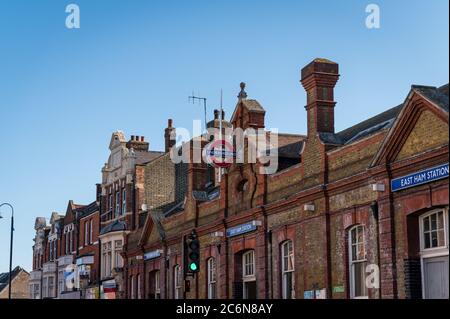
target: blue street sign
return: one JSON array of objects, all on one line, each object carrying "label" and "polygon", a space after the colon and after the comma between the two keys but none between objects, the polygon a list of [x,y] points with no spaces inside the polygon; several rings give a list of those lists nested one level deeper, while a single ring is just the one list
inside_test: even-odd
[{"label": "blue street sign", "polygon": [[417,172],[398,178],[392,179],[391,184],[391,189],[393,192],[405,189],[419,185],[449,177],[449,163],[447,163],[442,165],[431,168]]},{"label": "blue street sign", "polygon": [[246,223],[227,229],[226,232],[226,236],[229,237],[237,236],[238,235],[256,230],[258,228],[257,227],[254,221]]},{"label": "blue street sign", "polygon": [[160,257],[161,255],[161,254],[160,250],[154,250],[156,251],[152,251],[144,254],[144,260],[148,260]]}]

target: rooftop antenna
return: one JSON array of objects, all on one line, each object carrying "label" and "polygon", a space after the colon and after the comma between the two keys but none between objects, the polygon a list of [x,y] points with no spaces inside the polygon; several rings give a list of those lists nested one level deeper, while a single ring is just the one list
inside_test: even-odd
[{"label": "rooftop antenna", "polygon": [[[219,140],[222,140],[222,126],[223,108],[223,91],[221,88],[220,99],[220,108],[219,125]],[[219,168],[218,182],[220,183],[221,182],[221,178],[222,174],[223,173],[222,168]]]},{"label": "rooftop antenna", "polygon": [[194,93],[194,91],[191,96],[188,97],[189,101],[193,100],[192,101],[193,105],[197,100],[200,104],[201,101],[203,101],[204,109],[204,118],[205,130],[207,130],[207,98],[198,96],[195,96]]}]

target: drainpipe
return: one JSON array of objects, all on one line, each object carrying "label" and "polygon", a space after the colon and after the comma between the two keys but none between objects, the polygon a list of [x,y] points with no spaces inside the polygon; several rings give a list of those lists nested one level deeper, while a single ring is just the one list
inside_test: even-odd
[{"label": "drainpipe", "polygon": [[[374,201],[370,206],[374,220],[375,220],[376,232],[376,241],[377,249],[376,247],[377,255],[377,262],[379,269],[381,269],[380,252],[380,247],[379,226],[379,215],[378,202]],[[378,279],[379,281],[378,298],[381,299],[381,284],[382,286],[380,275],[382,274],[379,274],[379,278]]]},{"label": "drainpipe", "polygon": [[[272,232],[267,230],[268,223],[267,222],[267,213],[264,206],[260,206],[263,213],[264,223],[264,238],[266,255],[265,262],[265,278],[266,276],[265,285],[265,298],[268,299],[269,297],[269,288],[270,286],[270,294],[273,294],[272,265]],[[269,282],[269,275],[270,276],[270,280],[271,282],[269,286]]]},{"label": "drainpipe", "polygon": [[[269,269],[270,283],[270,295],[268,296],[271,300],[273,298],[274,292],[273,273],[273,252],[272,239],[273,239],[272,235],[273,235],[271,230],[267,232],[268,242],[268,256],[267,260],[269,264],[270,270]],[[267,295],[266,293],[266,297],[267,299]]]}]

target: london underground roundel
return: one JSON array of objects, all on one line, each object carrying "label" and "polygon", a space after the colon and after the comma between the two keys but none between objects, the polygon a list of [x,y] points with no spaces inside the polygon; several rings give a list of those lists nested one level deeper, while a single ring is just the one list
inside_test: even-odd
[{"label": "london underground roundel", "polygon": [[209,144],[205,149],[205,157],[207,162],[218,168],[227,168],[231,166],[233,162],[236,155],[233,148],[232,144],[225,140],[218,140]]}]

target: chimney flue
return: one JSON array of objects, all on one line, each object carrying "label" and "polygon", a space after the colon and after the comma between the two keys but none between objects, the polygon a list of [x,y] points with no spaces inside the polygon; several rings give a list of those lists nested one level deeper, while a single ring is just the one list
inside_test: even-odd
[{"label": "chimney flue", "polygon": [[175,138],[176,140],[176,131],[174,127],[173,126],[173,121],[172,119],[168,119],[168,125],[165,131],[164,138],[165,136],[165,151],[166,153],[170,151],[171,149],[176,143]]},{"label": "chimney flue", "polygon": [[334,100],[334,89],[339,77],[339,68],[338,64],[327,59],[317,58],[306,66],[301,71],[301,83],[307,94],[307,102],[305,107],[308,114],[308,136],[313,135],[319,132],[334,133],[334,108],[336,103]]}]

